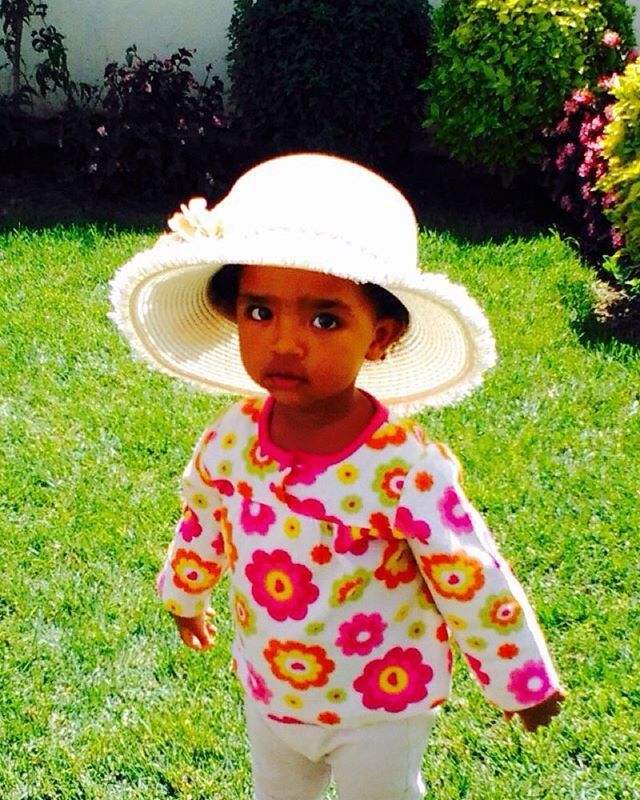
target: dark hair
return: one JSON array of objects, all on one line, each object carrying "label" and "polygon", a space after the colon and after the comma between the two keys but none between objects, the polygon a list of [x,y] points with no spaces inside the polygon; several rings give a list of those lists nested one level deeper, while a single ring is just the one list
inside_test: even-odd
[{"label": "dark hair", "polygon": [[[210,278],[206,288],[208,300],[217,311],[228,319],[235,319],[236,307],[242,265],[229,264],[224,266]],[[409,323],[409,314],[406,308],[398,298],[384,288],[374,283],[365,283],[361,285],[364,294],[372,304],[377,319],[390,318],[400,321],[405,329]]]}]

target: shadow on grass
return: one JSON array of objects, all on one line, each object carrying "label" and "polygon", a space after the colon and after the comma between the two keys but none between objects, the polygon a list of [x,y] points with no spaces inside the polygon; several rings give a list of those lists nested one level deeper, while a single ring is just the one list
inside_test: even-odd
[{"label": "shadow on grass", "polygon": [[602,280],[596,284],[595,292],[592,287],[582,282],[567,282],[559,286],[560,296],[569,316],[571,327],[585,348],[602,350],[609,356],[625,363],[640,359],[640,296],[629,297],[617,288]]}]

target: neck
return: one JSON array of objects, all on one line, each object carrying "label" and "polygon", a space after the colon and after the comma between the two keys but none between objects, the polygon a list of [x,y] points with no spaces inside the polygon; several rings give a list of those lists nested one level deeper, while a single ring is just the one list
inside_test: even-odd
[{"label": "neck", "polygon": [[337,451],[345,447],[358,436],[370,421],[375,412],[375,408],[369,397],[353,386],[348,392],[312,405],[303,407],[289,406],[274,401],[270,422],[269,431],[272,441],[281,448],[291,450],[295,449],[313,453],[325,454]]}]

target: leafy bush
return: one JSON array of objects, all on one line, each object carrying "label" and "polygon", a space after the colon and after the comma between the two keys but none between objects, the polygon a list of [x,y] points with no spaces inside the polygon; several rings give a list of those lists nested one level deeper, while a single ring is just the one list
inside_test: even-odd
[{"label": "leafy bush", "polygon": [[207,67],[207,78],[202,84],[198,83],[189,69],[194,52],[183,48],[166,59],[153,58],[142,60],[133,45],[127,50],[126,65],[111,63],[105,69],[105,92],[101,102],[105,113],[95,121],[85,165],[93,189],[112,195],[128,192],[144,193],[174,191],[181,196],[190,193],[211,193],[213,184],[224,170],[223,84],[218,77],[210,77],[211,66]]},{"label": "leafy bush", "polygon": [[622,0],[587,0],[581,3],[569,3],[564,0],[445,0],[436,11],[432,71],[422,86],[428,93],[429,106],[426,124],[432,126],[436,141],[445,146],[454,157],[462,161],[513,172],[528,162],[538,163],[544,152],[540,132],[561,112],[564,99],[578,86],[592,85],[603,70],[614,70],[619,52],[602,41],[607,32],[632,38],[631,12]]},{"label": "leafy bush", "polygon": [[636,292],[640,292],[640,62],[636,61],[628,64],[623,73],[615,77],[612,83],[611,91],[616,100],[612,110],[611,120],[605,128],[603,140],[603,155],[607,159],[608,169],[598,182],[598,188],[613,195],[614,201],[605,212],[622,237],[621,247],[610,261],[610,265],[614,272]]},{"label": "leafy bush", "polygon": [[318,149],[368,159],[406,147],[412,133],[419,133],[423,101],[417,86],[428,68],[427,52],[430,30],[428,1],[422,0],[236,0],[229,32],[231,46],[229,55],[231,95],[241,133],[264,154],[299,149]]}]

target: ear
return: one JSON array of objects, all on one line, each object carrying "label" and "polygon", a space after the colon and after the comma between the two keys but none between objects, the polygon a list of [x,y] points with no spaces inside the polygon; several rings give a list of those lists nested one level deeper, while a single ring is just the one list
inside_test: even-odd
[{"label": "ear", "polygon": [[390,317],[386,317],[376,321],[374,336],[365,356],[366,360],[375,361],[383,359],[387,349],[399,339],[405,331],[406,327],[400,320]]}]

